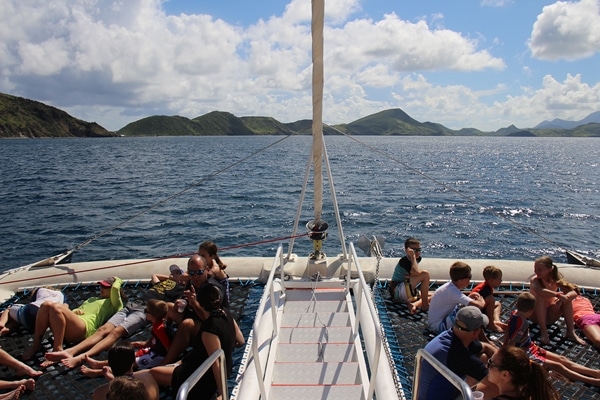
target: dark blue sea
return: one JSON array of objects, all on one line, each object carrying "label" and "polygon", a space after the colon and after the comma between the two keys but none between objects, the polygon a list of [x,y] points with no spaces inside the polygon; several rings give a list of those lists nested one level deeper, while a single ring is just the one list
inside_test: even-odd
[{"label": "dark blue sea", "polygon": [[[305,174],[312,139],[308,137],[176,137],[81,139],[0,140],[0,270],[18,267],[78,246],[72,261],[157,257],[192,253],[203,240],[214,240],[222,250],[222,256],[271,256],[280,242],[276,239],[290,237]],[[532,259],[548,253],[559,262],[565,262],[564,249],[573,249],[600,258],[600,138],[379,137],[325,137],[345,239],[354,242],[362,235],[385,237],[384,255],[392,257],[403,255],[403,240],[410,235],[422,239],[424,257]],[[331,199],[331,186],[325,178],[323,217],[331,226],[323,251],[338,254],[339,236]],[[306,232],[305,224],[313,218],[313,189],[308,190],[303,206],[300,233]],[[302,256],[309,253],[312,245],[305,236],[297,239],[294,252]]]}]

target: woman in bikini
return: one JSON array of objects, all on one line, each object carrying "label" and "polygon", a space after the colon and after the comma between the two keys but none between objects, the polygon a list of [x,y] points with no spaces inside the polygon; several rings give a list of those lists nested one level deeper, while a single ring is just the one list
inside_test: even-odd
[{"label": "woman in bikini", "polygon": [[549,256],[544,256],[535,260],[534,265],[534,271],[535,275],[530,279],[530,292],[536,297],[536,302],[535,311],[530,318],[540,326],[540,341],[544,344],[550,343],[547,327],[555,322],[563,315],[567,329],[567,337],[580,344],[585,344],[585,341],[575,333],[572,302],[577,297],[577,292],[572,289],[572,284],[566,281],[552,260]]}]

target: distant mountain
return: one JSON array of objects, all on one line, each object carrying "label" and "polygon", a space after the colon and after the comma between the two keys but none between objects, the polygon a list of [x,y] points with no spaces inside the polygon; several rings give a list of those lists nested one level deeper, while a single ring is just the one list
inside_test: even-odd
[{"label": "distant mountain", "polygon": [[95,122],[86,122],[75,118],[61,110],[36,101],[0,93],[0,137],[9,138],[32,138],[55,137],[100,137],[115,136],[110,132]]},{"label": "distant mountain", "polygon": [[428,122],[424,123],[420,123],[412,118],[400,109],[389,109],[362,118],[347,124],[336,125],[337,128],[346,133],[354,135],[408,135],[431,136],[436,136],[457,135],[458,133],[441,125]]},{"label": "distant mountain", "polygon": [[600,123],[600,110],[589,115],[583,119],[579,121],[570,121],[559,119],[555,119],[551,121],[543,121],[532,129],[572,129],[582,125],[585,125],[589,123]]},{"label": "distant mountain", "polygon": [[[180,116],[150,116],[131,123],[114,133],[108,131],[97,124],[83,121],[73,118],[63,111],[38,102],[0,93],[0,137],[94,137],[119,135],[124,136],[195,136],[286,135],[290,134],[311,135],[312,121],[307,119],[289,123],[282,123],[271,117],[263,116],[252,116],[238,117],[228,112],[214,111],[192,119]],[[399,108],[382,111],[359,119],[349,123],[330,126],[324,125],[323,130],[326,135],[350,134],[355,135],[420,136],[501,136],[600,137],[600,122],[588,122],[571,129],[559,128],[535,128],[523,130],[512,125],[494,132],[483,132],[473,128],[453,130],[434,122],[419,122]],[[600,112],[591,115],[581,121],[600,119]]]}]

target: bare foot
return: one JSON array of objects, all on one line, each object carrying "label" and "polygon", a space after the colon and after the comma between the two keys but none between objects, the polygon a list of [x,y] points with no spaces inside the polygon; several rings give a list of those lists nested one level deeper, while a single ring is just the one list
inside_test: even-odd
[{"label": "bare foot", "polygon": [[19,368],[15,369],[18,376],[25,375],[35,378],[38,377],[43,374],[43,373],[44,372],[35,370],[29,366],[25,364],[22,364]]},{"label": "bare foot", "polygon": [[74,356],[71,354],[66,350],[60,350],[62,351],[57,351],[47,352],[44,357],[48,360],[56,362],[61,361],[68,358],[72,358]]},{"label": "bare foot", "polygon": [[90,357],[86,354],[85,357],[85,363],[88,364],[91,368],[98,369],[102,369],[102,367],[106,366],[108,362],[104,361],[99,361],[94,359]]},{"label": "bare foot", "polygon": [[35,380],[31,378],[27,379],[23,379],[16,382],[21,385],[19,386],[24,386],[26,390],[33,391],[35,388]]},{"label": "bare foot", "polygon": [[417,311],[417,306],[414,304],[410,303],[408,304],[409,310],[411,315],[414,315]]},{"label": "bare foot", "polygon": [[84,355],[78,355],[78,356],[66,358],[61,360],[61,363],[65,366],[70,369],[74,368],[78,366],[82,363],[84,359]]},{"label": "bare foot", "polygon": [[584,340],[575,333],[574,333],[566,335],[568,336],[566,337],[569,338],[577,343],[581,345],[585,345],[586,344],[585,340]]},{"label": "bare foot", "polygon": [[541,335],[539,342],[545,345],[546,345],[550,344],[550,340],[548,336],[549,335],[543,335],[542,337]]},{"label": "bare foot", "polygon": [[109,381],[114,379],[114,374],[112,373],[112,369],[108,366],[104,366],[102,369],[102,371],[106,379],[109,380]]},{"label": "bare foot", "polygon": [[10,329],[4,326],[3,325],[0,329],[0,336],[4,336],[9,334],[10,333]]},{"label": "bare foot", "polygon": [[102,370],[100,369],[93,369],[88,367],[84,365],[83,364],[80,368],[81,373],[85,376],[89,378],[93,378],[105,376]]},{"label": "bare foot", "polygon": [[46,360],[40,363],[40,367],[45,368],[46,368],[54,364],[55,364],[55,362],[50,360]]},{"label": "bare foot", "polygon": [[428,304],[426,305],[422,305],[421,307],[421,311],[423,312],[427,312],[429,310],[429,306]]},{"label": "bare foot", "polygon": [[20,398],[21,394],[23,394],[26,389],[24,385],[20,385],[20,386],[13,390],[7,393],[1,394],[0,395],[0,400],[15,400]]}]

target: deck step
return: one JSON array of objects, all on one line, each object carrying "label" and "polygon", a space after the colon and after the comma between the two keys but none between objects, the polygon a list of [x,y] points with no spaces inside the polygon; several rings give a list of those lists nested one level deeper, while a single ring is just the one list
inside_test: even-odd
[{"label": "deck step", "polygon": [[306,289],[288,289],[286,292],[286,297],[287,301],[305,301],[312,300],[323,301],[342,300],[346,298],[346,291],[342,289],[330,290],[332,289],[318,289],[314,290]]},{"label": "deck step", "polygon": [[296,362],[276,362],[273,377],[273,385],[351,385],[360,383],[359,366],[357,362],[314,362],[310,363]]},{"label": "deck step", "polygon": [[284,313],[292,312],[293,313],[301,313],[342,312],[346,312],[348,308],[345,299],[343,300],[321,300],[323,301],[302,300],[286,301],[284,308]]},{"label": "deck step", "polygon": [[295,344],[304,343],[330,343],[352,343],[353,341],[352,331],[351,327],[281,327],[279,335],[279,343],[297,343]]},{"label": "deck step", "polygon": [[350,320],[349,313],[345,312],[330,312],[308,313],[303,313],[287,312],[283,314],[281,325],[283,327],[311,327],[334,326],[350,326]]},{"label": "deck step", "polygon": [[280,344],[277,350],[276,362],[357,362],[354,344],[326,344],[320,345],[317,343],[310,344]]},{"label": "deck step", "polygon": [[304,385],[300,386],[273,386],[271,389],[269,398],[275,400],[286,399],[306,399],[315,400],[319,399],[336,400],[364,400],[364,398],[361,385],[343,385],[339,386],[333,385],[329,385],[309,386]]}]

